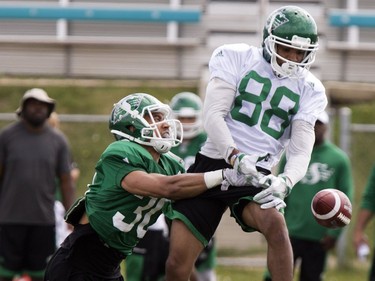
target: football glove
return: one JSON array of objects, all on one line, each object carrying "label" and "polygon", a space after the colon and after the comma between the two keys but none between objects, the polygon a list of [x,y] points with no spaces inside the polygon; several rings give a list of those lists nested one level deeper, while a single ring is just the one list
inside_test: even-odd
[{"label": "football glove", "polygon": [[255,200],[255,199],[253,200],[259,204],[260,204],[261,209],[264,209],[275,208],[278,210],[282,209],[286,207],[286,204],[283,199],[273,196],[275,195],[269,194],[267,196],[262,198],[263,199]]},{"label": "football glove", "polygon": [[230,162],[234,169],[240,173],[248,175],[253,175],[253,176],[257,175],[257,173],[256,164],[258,160],[258,156],[252,155],[247,155],[243,153],[237,153],[231,157]]},{"label": "football glove", "polygon": [[266,209],[275,207],[278,210],[287,206],[284,201],[284,198],[290,194],[292,186],[288,182],[287,178],[281,175],[277,176],[271,175],[262,177],[259,181],[259,184],[265,189],[254,196],[253,200],[259,204],[261,204],[261,209]]},{"label": "football glove", "polygon": [[259,177],[259,174],[256,167],[256,163],[268,157],[268,154],[262,156],[254,155],[248,155],[240,152],[234,155],[230,158],[230,163],[233,167],[236,170],[240,173],[254,176]]},{"label": "football glove", "polygon": [[241,173],[234,169],[224,169],[223,171],[223,175],[224,179],[221,186],[221,190],[225,191],[228,190],[229,186],[251,186],[258,183],[259,179],[256,177],[249,175],[245,175]]}]

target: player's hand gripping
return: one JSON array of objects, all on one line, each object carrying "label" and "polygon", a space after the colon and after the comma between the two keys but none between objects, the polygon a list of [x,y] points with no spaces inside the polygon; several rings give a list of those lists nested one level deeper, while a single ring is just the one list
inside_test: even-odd
[{"label": "player's hand gripping", "polygon": [[221,186],[221,190],[225,191],[228,190],[229,186],[251,186],[258,182],[258,179],[255,180],[254,176],[247,175],[237,172],[237,170],[233,169],[224,169],[223,172],[223,177],[224,179]]},{"label": "player's hand gripping", "polygon": [[230,160],[230,164],[232,165],[234,169],[240,173],[247,175],[258,176],[258,173],[256,167],[256,163],[258,162],[259,158],[258,156],[254,155],[248,155],[239,152],[231,157]]},{"label": "player's hand gripping", "polygon": [[260,204],[262,209],[266,209],[275,207],[278,211],[279,209],[287,207],[283,199],[290,194],[292,186],[288,179],[282,175],[277,176],[271,175],[262,177],[259,181],[259,184],[265,189],[253,197],[254,201]]},{"label": "player's hand gripping", "polygon": [[263,174],[257,171],[256,163],[261,160],[266,158],[268,155],[261,156],[255,155],[249,155],[239,152],[230,157],[230,164],[233,166],[234,170],[238,172],[238,174],[242,174],[248,176],[246,179],[248,185],[259,187],[260,187],[259,183],[259,179],[264,176]]}]

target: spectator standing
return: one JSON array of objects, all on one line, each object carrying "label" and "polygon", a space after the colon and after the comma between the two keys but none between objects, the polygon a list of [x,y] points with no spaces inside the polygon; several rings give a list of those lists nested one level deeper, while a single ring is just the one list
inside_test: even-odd
[{"label": "spectator standing", "polygon": [[[346,153],[325,138],[329,127],[329,115],[324,111],[318,118],[315,125],[315,141],[308,169],[306,174],[302,180],[296,184],[291,194],[286,199],[285,218],[293,251],[294,265],[300,264],[300,271],[298,280],[303,281],[322,281],[324,278],[324,272],[329,251],[335,247],[336,242],[343,230],[342,228],[334,229],[329,229],[318,224],[314,218],[311,209],[311,203],[315,194],[323,189],[329,188],[333,188],[341,190],[351,199],[353,195],[353,181],[350,161]],[[284,155],[280,163],[279,170],[282,174],[285,168],[286,160]],[[272,281],[271,277],[267,276],[264,281]]]},{"label": "spectator standing", "polygon": [[[293,262],[292,251],[284,218],[280,210],[285,207],[284,198],[289,195],[294,185],[303,178],[307,170],[314,141],[314,124],[319,114],[325,109],[327,102],[324,86],[309,70],[314,61],[318,45],[318,33],[315,21],[308,12],[298,6],[285,6],[277,9],[269,15],[263,30],[263,42],[261,48],[244,44],[226,44],[217,48],[213,53],[209,62],[210,78],[207,86],[203,109],[204,128],[209,136],[187,172],[203,172],[232,166],[235,170],[253,177],[252,185],[241,188],[230,189],[225,193],[220,194],[213,190],[207,191],[195,197],[174,202],[171,211],[165,214],[172,220],[169,255],[166,268],[167,281],[188,281],[197,257],[213,236],[225,211],[229,208],[232,216],[244,231],[249,232],[258,231],[264,235],[268,245],[267,260],[274,281],[291,281],[293,277]],[[282,154],[287,148],[288,158],[284,175],[272,176],[271,171],[278,163]]]},{"label": "spectator standing", "polygon": [[55,108],[55,101],[49,97],[43,89],[35,88],[26,91],[22,99],[20,106],[17,111],[19,118],[16,122],[9,125],[0,132],[0,272],[0,281],[11,281],[14,276],[26,273],[35,281],[43,280],[44,272],[48,258],[52,255],[56,248],[55,243],[55,225],[54,206],[56,190],[56,178],[59,178],[63,205],[67,208],[74,202],[74,188],[70,174],[70,154],[67,141],[63,135],[50,127],[47,123],[48,118]]},{"label": "spectator standing", "polygon": [[156,222],[162,212],[169,208],[171,201],[165,198],[176,200],[187,197],[191,197],[203,192],[209,188],[225,183],[224,188],[229,184],[241,186],[246,184],[250,178],[239,174],[233,169],[220,169],[206,173],[194,174],[184,174],[184,168],[179,160],[169,153],[171,147],[178,145],[182,140],[177,137],[176,130],[182,125],[179,121],[170,118],[171,111],[169,106],[162,103],[153,96],[143,93],[136,93],[126,97],[115,104],[110,116],[109,127],[116,139],[103,153],[96,165],[93,180],[84,196],[78,200],[67,213],[67,221],[74,226],[74,230],[65,240],[49,262],[45,276],[45,281],[73,281],[81,280],[102,281],[106,280],[115,281],[123,280],[120,270],[120,264],[126,257],[132,253],[133,249],[147,232],[148,227]]},{"label": "spectator standing", "polygon": [[[366,228],[372,220],[374,216],[375,212],[375,165],[373,165],[372,169],[365,188],[360,202],[360,206],[355,222],[354,230],[353,235],[353,244],[355,249],[357,253],[358,258],[365,259],[370,253],[370,244],[367,236],[365,232]],[[367,281],[375,281],[375,255],[373,255],[368,277]]]}]

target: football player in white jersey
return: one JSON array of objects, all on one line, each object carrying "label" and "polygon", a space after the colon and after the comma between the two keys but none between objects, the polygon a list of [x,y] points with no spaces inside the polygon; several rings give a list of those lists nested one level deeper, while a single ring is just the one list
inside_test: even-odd
[{"label": "football player in white jersey", "polygon": [[[195,260],[200,252],[213,235],[225,211],[229,206],[231,214],[245,232],[260,231],[268,242],[267,263],[274,281],[291,281],[293,277],[293,258],[287,230],[282,210],[286,206],[283,199],[291,192],[292,188],[306,173],[314,141],[314,123],[327,104],[324,85],[308,70],[315,59],[315,55],[318,48],[318,35],[316,23],[308,12],[298,6],[284,6],[271,13],[264,27],[262,48],[258,48],[244,44],[223,45],[214,51],[209,63],[210,76],[203,108],[204,124],[208,137],[188,172],[202,172],[232,166],[242,173],[253,176],[254,182],[252,187],[229,189],[225,194],[210,190],[193,198],[173,202],[173,210],[166,215],[173,220],[171,229],[170,250],[166,268],[168,281],[188,280]],[[287,153],[287,163],[283,174],[278,176],[271,175],[272,168],[276,166],[285,148]]]}]

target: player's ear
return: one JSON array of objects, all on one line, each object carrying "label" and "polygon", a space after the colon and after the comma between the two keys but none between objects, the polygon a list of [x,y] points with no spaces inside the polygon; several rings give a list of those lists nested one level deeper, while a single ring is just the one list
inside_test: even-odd
[{"label": "player's ear", "polygon": [[132,126],[128,126],[127,129],[131,131],[132,133],[135,132],[136,128],[135,127],[131,125]]}]

